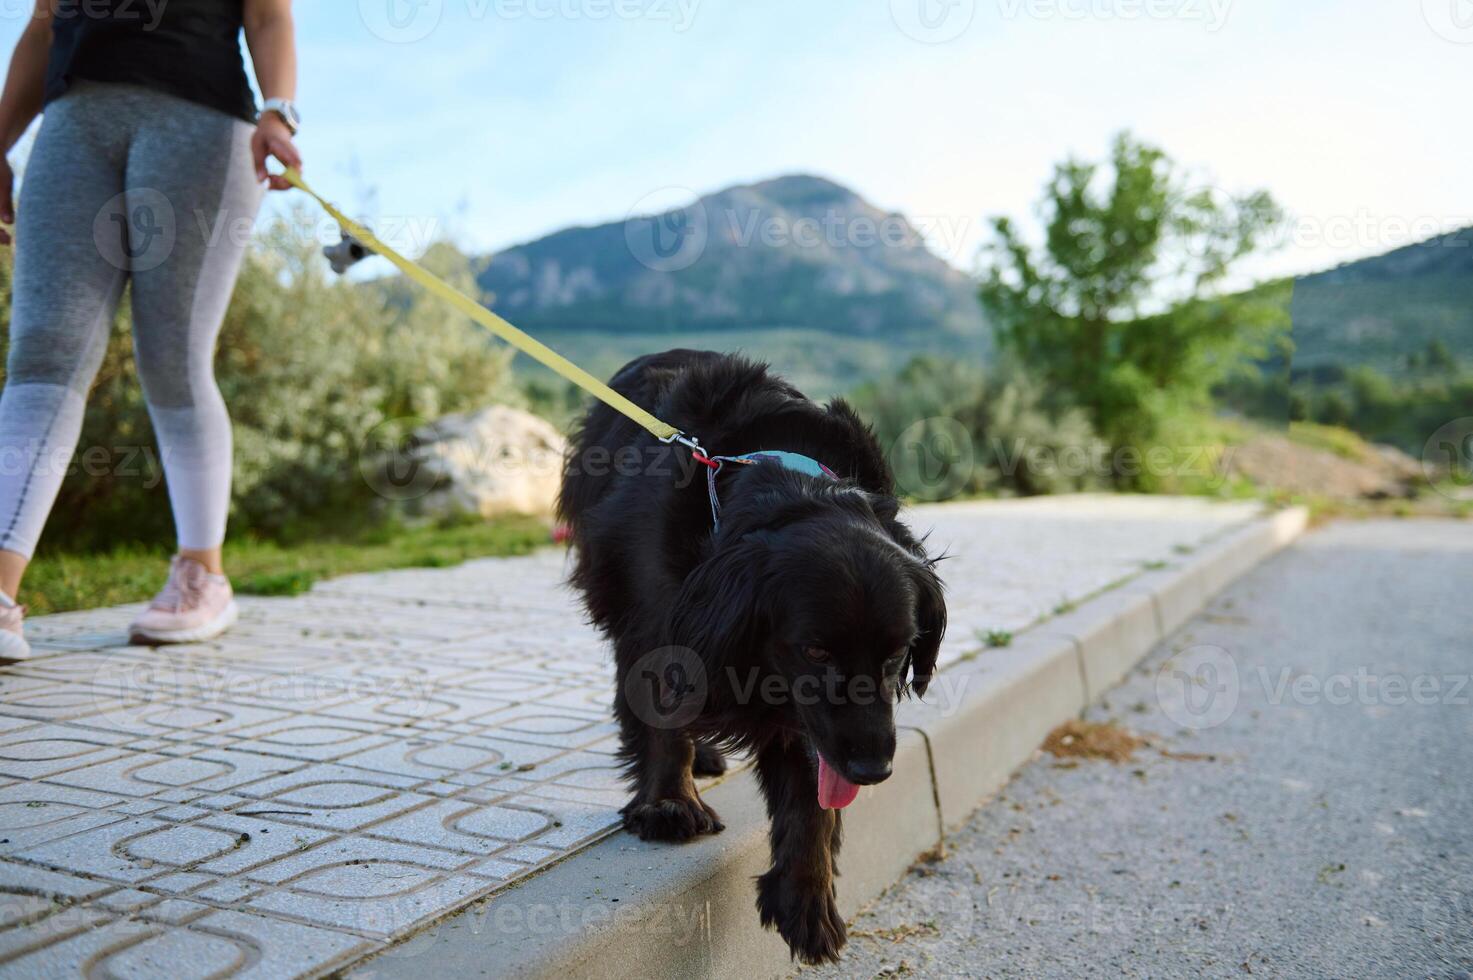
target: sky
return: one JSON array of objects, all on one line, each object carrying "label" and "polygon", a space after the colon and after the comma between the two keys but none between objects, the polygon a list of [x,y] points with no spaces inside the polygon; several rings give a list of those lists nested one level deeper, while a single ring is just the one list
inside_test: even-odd
[{"label": "sky", "polygon": [[[325,194],[375,222],[390,241],[407,247],[442,235],[475,252],[494,250],[572,225],[604,222],[737,184],[790,173],[816,173],[841,182],[884,209],[904,212],[951,263],[971,271],[991,215],[1027,219],[1054,164],[1069,154],[1099,159],[1122,128],[1158,145],[1194,174],[1193,182],[1229,194],[1265,187],[1294,217],[1280,249],[1254,263],[1253,275],[1306,272],[1380,252],[1473,222],[1473,132],[1466,102],[1473,76],[1473,0],[297,0],[303,150],[308,178]],[[0,0],[0,44],[14,44],[29,0]]]}]

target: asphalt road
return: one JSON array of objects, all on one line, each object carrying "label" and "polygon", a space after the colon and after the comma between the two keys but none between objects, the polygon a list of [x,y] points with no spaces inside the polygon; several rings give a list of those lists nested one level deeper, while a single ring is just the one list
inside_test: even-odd
[{"label": "asphalt road", "polygon": [[946,859],[916,868],[851,926],[851,944],[840,967],[802,971],[803,976],[1084,977],[1469,977],[1473,967],[1473,573],[1473,520],[1342,523],[1317,531],[1247,576],[1157,651],[1122,685],[1089,711],[1089,720],[1116,723],[1148,740],[1128,762],[1058,758],[1042,753],[949,840]]}]

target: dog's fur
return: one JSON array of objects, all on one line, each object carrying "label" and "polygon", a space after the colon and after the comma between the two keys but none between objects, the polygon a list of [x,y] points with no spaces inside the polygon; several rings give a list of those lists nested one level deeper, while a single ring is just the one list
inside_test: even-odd
[{"label": "dog's fur", "polygon": [[840,812],[818,806],[816,751],[855,784],[886,779],[895,749],[894,700],[907,686],[923,694],[935,664],[946,616],[940,582],[920,542],[900,521],[890,471],[872,433],[843,401],[817,405],[761,365],[736,356],[674,349],[632,361],[615,375],[611,387],[723,455],[782,449],[811,456],[838,474],[839,482],[794,472],[774,463],[727,465],[718,478],[722,521],[714,529],[704,470],[682,448],[664,446],[629,420],[600,403],[588,414],[574,440],[559,505],[577,553],[573,579],[594,621],[614,642],[617,671],[615,707],[633,799],[622,811],[625,827],[644,839],[678,841],[723,829],[718,815],[700,799],[692,777],[722,770],[721,750],[751,751],[771,818],[772,867],[758,879],[757,905],[763,925],[775,926],[797,958],[810,963],[835,960],[847,937],[834,901],[834,860],[840,845]]}]

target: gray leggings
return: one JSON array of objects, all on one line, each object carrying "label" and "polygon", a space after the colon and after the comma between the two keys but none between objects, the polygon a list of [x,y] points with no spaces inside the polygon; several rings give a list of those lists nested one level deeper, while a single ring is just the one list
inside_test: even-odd
[{"label": "gray leggings", "polygon": [[214,347],[263,193],[254,176],[249,147],[252,126],[228,115],[181,99],[132,86],[83,82],[49,106],[25,170],[18,207],[9,360],[0,409],[0,548],[31,555],[77,446],[87,392],[105,354],[109,330],[126,281],[131,280],[135,354],[170,493],[181,548],[206,549],[222,544],[229,505],[232,445],[229,419],[213,374]]}]

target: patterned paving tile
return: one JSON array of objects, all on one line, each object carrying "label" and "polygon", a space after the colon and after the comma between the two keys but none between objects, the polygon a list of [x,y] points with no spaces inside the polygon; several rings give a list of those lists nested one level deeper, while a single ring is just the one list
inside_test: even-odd
[{"label": "patterned paving tile", "polygon": [[434,730],[460,722],[481,720],[503,712],[517,704],[516,700],[479,697],[453,692],[453,679],[430,686],[418,687],[397,684],[393,689],[384,691],[370,690],[359,700],[344,703],[321,711],[324,716],[379,724],[414,725]]},{"label": "patterned paving tile", "polygon": [[375,945],[350,936],[300,924],[276,921],[223,910],[196,919],[183,927],[141,920],[119,920],[70,936],[3,965],[6,976],[27,977],[93,976],[127,978],[197,978],[227,976],[258,978],[291,976],[344,959],[355,951],[366,955]]},{"label": "patterned paving tile", "polygon": [[149,696],[139,692],[127,693],[45,679],[15,678],[3,685],[5,715],[11,719],[41,721],[64,721],[101,712],[116,711],[145,704]]},{"label": "patterned paving tile", "polygon": [[[38,723],[29,719],[14,717],[6,717],[0,714],[0,741],[5,741],[7,736],[12,733],[19,732],[38,727]],[[4,777],[0,777],[0,784],[6,781]]]},{"label": "patterned paving tile", "polygon": [[256,958],[234,975],[247,979],[287,977],[332,966],[369,953],[379,948],[379,944],[363,940],[359,937],[293,922],[224,909],[190,923],[189,932],[226,939],[242,948],[253,950]]},{"label": "patterned paving tile", "polygon": [[[61,905],[50,899],[31,896],[12,898],[10,924],[0,928],[0,958],[7,961],[0,969],[6,976],[26,974],[20,965],[30,961],[23,956],[28,952],[64,945],[69,939],[105,925],[109,920],[108,916],[94,908]],[[36,972],[35,976],[49,976],[43,972]]]},{"label": "patterned paving tile", "polygon": [[287,776],[264,780],[236,790],[233,794],[199,800],[200,805],[229,811],[241,817],[262,816],[284,823],[328,830],[353,831],[435,802],[438,797],[411,792],[404,784],[417,785],[417,780],[330,765],[314,765]]},{"label": "patterned paving tile", "polygon": [[123,801],[118,796],[37,782],[26,782],[0,789],[0,854],[6,854],[116,822],[123,818],[109,807]]},{"label": "patterned paving tile", "polygon": [[227,734],[242,728],[294,717],[294,712],[231,703],[215,700],[205,703],[187,700],[178,701],[159,698],[142,703],[135,703],[108,708],[96,713],[72,717],[68,723],[75,727],[100,729],[133,734],[141,738],[152,736],[168,741],[195,742],[204,737]]},{"label": "patterned paving tile", "polygon": [[[243,599],[239,627],[212,643],[158,650],[129,647],[121,631],[137,606],[66,614],[28,622],[38,657],[0,670],[0,975],[7,977],[280,977],[324,973],[371,952],[469,901],[490,896],[536,869],[614,831],[624,797],[610,716],[612,670],[604,644],[578,613],[561,552],[549,550],[527,557],[341,578],[296,598]],[[945,565],[953,629],[942,656],[952,660],[976,645],[978,629],[1021,629],[1066,600],[1088,595],[1252,516],[1252,507],[1182,500],[1085,497],[922,508],[911,514],[914,525],[955,557]]]},{"label": "patterned paving tile", "polygon": [[22,894],[53,899],[63,904],[88,900],[116,890],[114,886],[93,879],[0,859],[0,890],[8,894]]},{"label": "patterned paving tile", "polygon": [[[89,901],[91,906],[122,914],[137,913],[166,900],[156,891],[145,891],[133,888],[119,888]],[[157,888],[157,882],[151,882],[151,887]]]},{"label": "patterned paving tile", "polygon": [[361,864],[329,866],[309,871],[283,889],[272,891],[246,902],[245,909],[306,919],[372,938],[387,939],[489,890],[487,880],[475,875],[447,875],[409,863],[375,861]]},{"label": "patterned paving tile", "polygon": [[88,731],[51,724],[47,724],[12,733],[0,741],[0,775],[26,779],[35,779],[59,776],[70,771],[118,758],[125,753],[119,746],[129,741],[128,736],[118,733]]},{"label": "patterned paving tile", "polygon": [[517,741],[489,739],[475,734],[444,736],[410,731],[405,737],[371,750],[341,757],[337,762],[349,767],[437,781],[470,778],[473,785],[523,765],[534,765],[556,756],[557,748]]},{"label": "patterned paving tile", "polygon": [[124,820],[55,841],[18,850],[13,856],[22,861],[46,867],[94,877],[100,880],[131,885],[145,880],[170,868],[157,869],[150,859],[130,854],[127,847],[135,840],[148,837],[175,828],[175,824],[144,816]]},{"label": "patterned paving tile", "polygon": [[528,794],[519,794],[501,798],[500,805],[544,814],[551,818],[548,829],[527,841],[544,847],[566,850],[603,835],[618,824],[617,807],[554,799]]},{"label": "patterned paving tile", "polygon": [[365,749],[382,742],[379,733],[384,726],[309,716],[298,717],[256,726],[239,734],[262,752],[310,761],[324,761]]},{"label": "patterned paving tile", "polygon": [[527,809],[457,800],[440,800],[407,814],[376,825],[371,830],[372,836],[403,842],[419,844],[481,856],[505,845],[537,837],[552,829],[558,818],[550,814]]},{"label": "patterned paving tile", "polygon": [[302,768],[306,762],[286,756],[262,754],[243,749],[227,748],[217,750],[207,748],[188,754],[134,752],[91,765],[72,768],[49,777],[50,782],[101,789],[133,797],[155,798],[176,803],[191,802],[199,796],[228,789],[241,784]]},{"label": "patterned paving tile", "polygon": [[184,871],[180,872],[167,872],[147,880],[148,892],[166,896],[179,896],[199,893],[211,887],[219,886],[221,879],[216,876],[195,871]]}]

